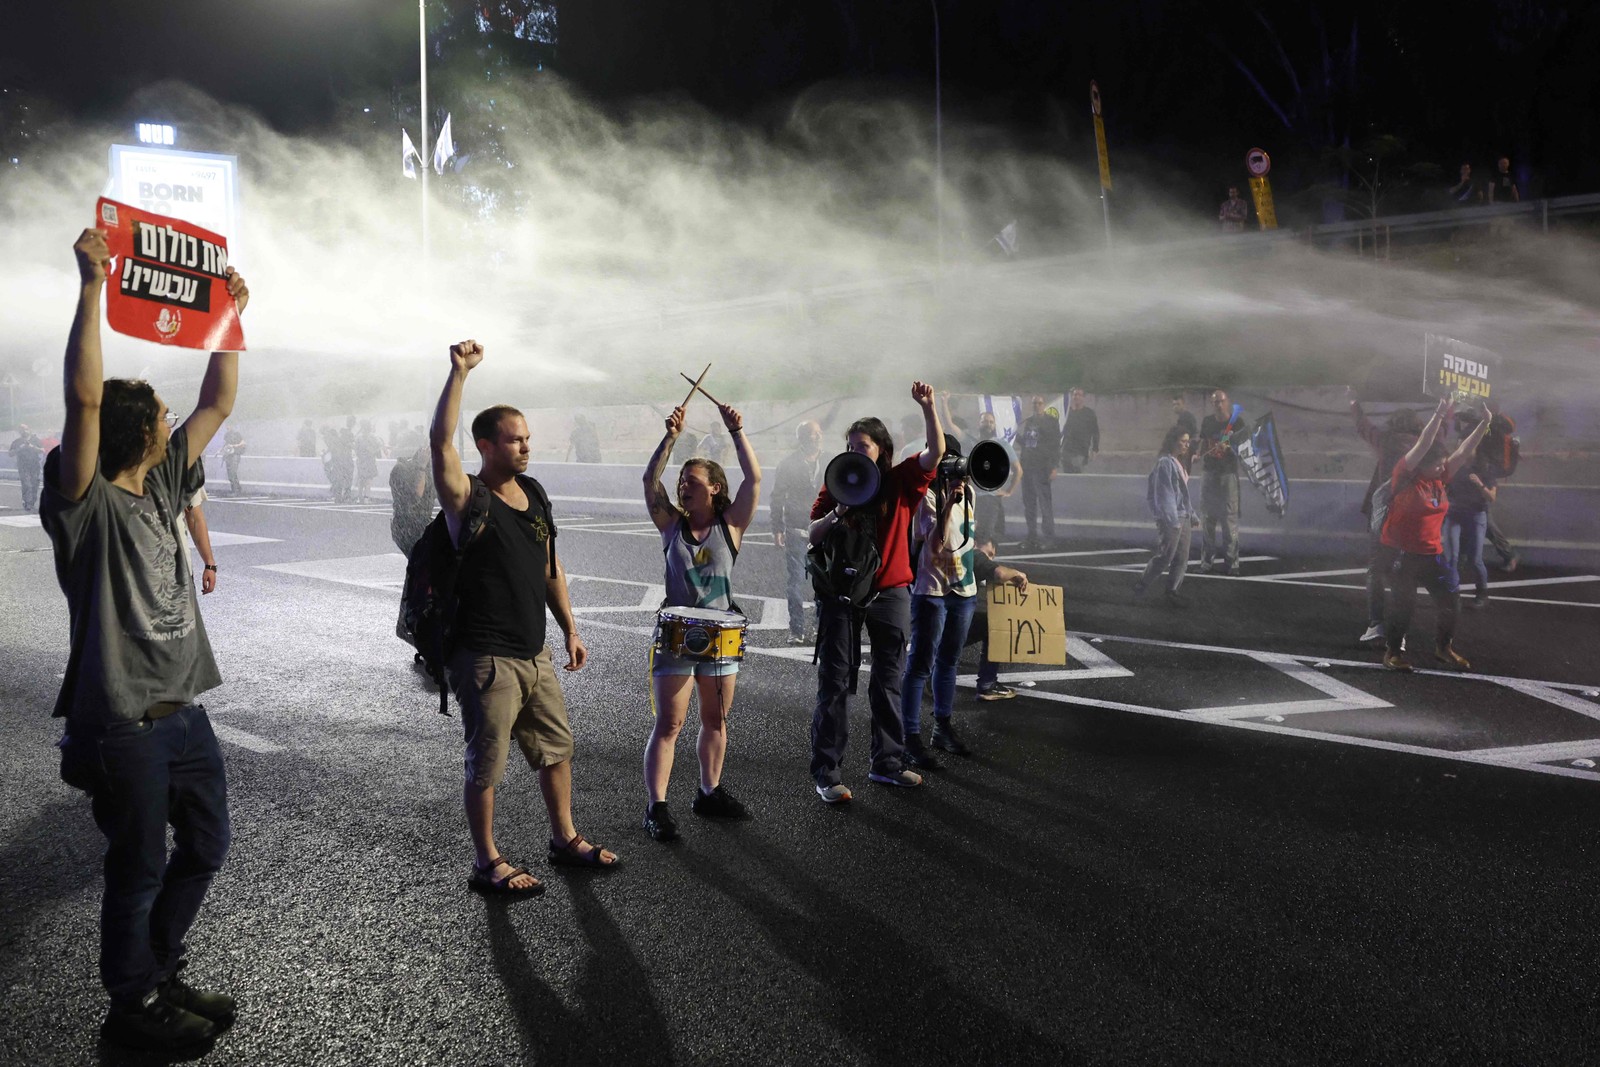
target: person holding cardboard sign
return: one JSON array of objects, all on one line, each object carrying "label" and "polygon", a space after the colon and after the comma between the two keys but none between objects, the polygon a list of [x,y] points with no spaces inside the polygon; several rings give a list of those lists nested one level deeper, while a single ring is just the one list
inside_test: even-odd
[{"label": "person holding cardboard sign", "polygon": [[[62,442],[46,463],[41,520],[53,544],[59,581],[71,608],[71,654],[54,714],[67,720],[60,744],[62,780],[90,795],[94,820],[106,839],[99,971],[112,1001],[101,1034],[114,1042],[176,1055],[205,1048],[232,1019],[236,1011],[233,998],[192,988],[177,976],[185,963],[185,938],[228,851],[231,835],[222,752],[199,696],[221,683],[195,595],[190,563],[179,532],[185,477],[233,408],[238,376],[238,352],[212,352],[193,411],[180,427],[150,382],[103,378],[99,308],[112,256],[104,229],[88,229],[73,245],[82,284],[65,356],[65,419]],[[241,313],[250,298],[243,279],[227,266],[226,292]],[[172,826],[175,848],[168,854],[167,826]]]}]

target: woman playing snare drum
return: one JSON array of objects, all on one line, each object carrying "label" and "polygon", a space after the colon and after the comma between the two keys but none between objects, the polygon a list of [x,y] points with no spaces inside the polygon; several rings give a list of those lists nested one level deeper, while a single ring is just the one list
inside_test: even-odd
[{"label": "woman playing snare drum", "polygon": [[[729,499],[726,474],[718,463],[698,456],[685,461],[678,476],[676,506],[660,481],[673,445],[683,429],[686,408],[680,406],[667,418],[665,435],[650,460],[642,482],[651,517],[662,534],[665,563],[666,607],[737,610],[732,599],[731,574],[744,533],[756,515],[761,476],[759,465],[743,429],[739,411],[721,404],[718,409],[735,447],[743,476],[736,498]],[[699,784],[691,810],[704,817],[741,818],[746,808],[722,787],[721,779],[738,663],[690,658],[673,652],[664,640],[665,626],[659,626],[652,656],[651,683],[657,718],[644,754],[644,778],[648,801],[643,829],[659,842],[673,840],[678,833],[666,800],[676,740],[686,718],[691,688],[699,692],[700,726],[697,741]]]}]

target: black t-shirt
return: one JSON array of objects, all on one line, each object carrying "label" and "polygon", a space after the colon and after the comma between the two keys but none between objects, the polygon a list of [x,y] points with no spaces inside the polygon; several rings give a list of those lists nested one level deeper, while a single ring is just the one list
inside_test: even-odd
[{"label": "black t-shirt", "polygon": [[1210,474],[1238,474],[1238,456],[1226,439],[1246,425],[1242,411],[1225,422],[1213,414],[1205,416],[1200,427],[1201,448],[1204,471]]},{"label": "black t-shirt", "polygon": [[1514,176],[1509,173],[1496,172],[1492,180],[1493,194],[1493,202],[1498,203],[1513,203],[1517,201],[1517,188]]},{"label": "black t-shirt", "polygon": [[556,532],[549,510],[541,507],[531,479],[519,479],[529,500],[528,511],[517,511],[491,492],[487,526],[465,553],[457,582],[458,606],[454,633],[456,644],[481,654],[532,659],[544,648],[549,544]]}]

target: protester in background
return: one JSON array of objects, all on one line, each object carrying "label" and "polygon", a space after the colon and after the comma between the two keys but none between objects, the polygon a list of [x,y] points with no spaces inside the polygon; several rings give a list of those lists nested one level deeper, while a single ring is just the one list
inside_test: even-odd
[{"label": "protester in background", "polygon": [[[233,409],[238,378],[237,352],[212,353],[192,412],[181,426],[148,382],[103,378],[100,307],[110,256],[104,230],[89,229],[74,244],[81,286],[65,356],[65,425],[62,444],[46,461],[41,520],[54,549],[58,581],[69,603],[71,648],[54,714],[67,720],[60,746],[62,780],[90,795],[93,818],[106,840],[100,931],[100,974],[112,1002],[100,1032],[105,1039],[177,1058],[203,1051],[236,1014],[233,998],[192,988],[178,975],[185,966],[185,939],[228,850],[231,834],[223,756],[199,695],[220,684],[178,528],[184,478]],[[250,298],[243,280],[230,266],[226,272],[227,294],[242,313]]]},{"label": "protester in background", "polygon": [[1188,601],[1180,595],[1179,590],[1186,574],[1194,515],[1189,496],[1187,458],[1191,444],[1189,436],[1181,425],[1174,425],[1166,432],[1155,465],[1147,479],[1147,502],[1156,521],[1158,536],[1157,549],[1134,586],[1135,595],[1143,595],[1150,584],[1166,572],[1165,600],[1172,607],[1188,607]]},{"label": "protester in background", "polygon": [[390,471],[389,480],[391,503],[391,537],[398,550],[408,557],[422,535],[433,515],[434,496],[429,490],[430,453],[427,445],[419,446],[412,454],[398,459]]},{"label": "protester in background", "polygon": [[944,438],[931,387],[917,380],[910,393],[922,410],[925,447],[918,455],[893,465],[896,446],[886,426],[877,418],[858,419],[847,431],[846,448],[877,464],[881,477],[876,498],[853,508],[839,503],[824,485],[813,505],[808,541],[820,545],[833,527],[848,522],[864,533],[870,531],[881,559],[873,584],[875,597],[862,609],[830,602],[818,604],[818,695],[813,715],[811,773],[818,795],[828,804],[850,801],[852,793],[839,779],[847,741],[849,699],[859,655],[861,626],[865,625],[871,645],[870,703],[872,734],[869,780],[890,786],[916,787],[923,779],[904,767],[904,733],[900,691],[910,619],[909,587],[913,580],[907,532],[944,452]]},{"label": "protester in background", "polygon": [[[666,420],[666,433],[650,459],[643,477],[645,499],[651,518],[662,536],[665,559],[665,607],[707,608],[739,613],[732,591],[732,574],[742,539],[757,514],[762,472],[737,410],[724,404],[718,410],[736,448],[743,478],[736,495],[730,499],[726,474],[718,462],[697,456],[683,463],[677,479],[676,504],[660,481],[674,442],[683,430],[685,407],[677,407]],[[746,808],[722,784],[729,721],[739,668],[738,661],[702,661],[680,656],[663,646],[659,629],[651,652],[651,686],[655,720],[643,757],[643,779],[648,800],[642,826],[655,841],[670,841],[677,837],[677,825],[669,810],[667,795],[677,739],[686,719],[691,692],[698,696],[700,725],[696,742],[700,782],[691,807],[696,816],[737,820],[746,816]]]},{"label": "protester in background", "polygon": [[317,433],[310,418],[304,420],[302,425],[297,433],[297,452],[300,457],[307,458],[313,458],[317,456]]},{"label": "protester in background", "polygon": [[[1489,509],[1495,499],[1497,482],[1493,465],[1487,461],[1480,445],[1448,483],[1449,505],[1443,529],[1444,553],[1458,575],[1471,574],[1475,580],[1476,597],[1467,604],[1474,609],[1485,609],[1489,604],[1488,575],[1483,556]],[[1466,438],[1479,429],[1477,425],[1462,426],[1458,416],[1458,428],[1467,430]]]},{"label": "protester in background", "polygon": [[1386,651],[1382,662],[1388,670],[1411,671],[1412,664],[1402,651],[1420,583],[1427,589],[1435,607],[1437,633],[1435,659],[1458,670],[1470,669],[1470,662],[1452,647],[1459,606],[1459,581],[1453,561],[1445,554],[1442,531],[1448,508],[1448,484],[1470,461],[1489,424],[1489,413],[1450,455],[1438,438],[1453,409],[1449,398],[1442,399],[1411,449],[1397,462],[1390,479],[1392,498],[1382,529],[1382,541],[1391,561],[1388,615],[1385,624]]},{"label": "protester in background", "polygon": [[791,644],[810,644],[815,638],[815,625],[808,625],[805,604],[811,593],[806,568],[810,508],[822,483],[823,469],[821,454],[822,428],[816,420],[806,420],[796,426],[797,447],[779,463],[774,477],[769,508],[774,542],[785,554],[788,625]]},{"label": "protester in background", "polygon": [[[1015,698],[1015,690],[999,682],[999,666],[989,655],[990,648],[986,596],[980,593],[976,612],[969,633],[969,643],[972,631],[977,631],[977,639],[980,643],[980,656],[976,682],[976,696],[979,701],[989,702]],[[979,542],[974,565],[980,585],[1010,584],[1025,592],[1029,583],[1025,572],[995,562],[996,547],[993,542]]]},{"label": "protester in background", "polygon": [[[1520,439],[1515,435],[1516,425],[1513,419],[1502,412],[1495,412],[1489,430],[1479,447],[1479,454],[1497,482],[1513,477],[1520,463]],[[1499,519],[1505,507],[1496,500],[1492,500],[1487,511],[1487,538],[1501,556],[1501,569],[1508,573],[1516,572],[1520,559],[1511,541],[1503,531]]]},{"label": "protester in background", "polygon": [[[1203,458],[1202,514],[1203,520],[1202,573],[1211,573],[1216,566],[1219,548],[1227,574],[1238,576],[1240,487],[1238,456],[1228,438],[1245,424],[1242,410],[1236,410],[1225,390],[1217,389],[1211,395],[1212,413],[1205,417],[1200,427],[1201,451]],[[1216,536],[1220,525],[1222,539],[1219,547]]]},{"label": "protester in background", "polygon": [[371,489],[378,472],[378,462],[383,450],[382,443],[375,434],[370,420],[363,420],[353,446],[355,499],[357,503],[366,503],[370,500]]},{"label": "protester in background", "polygon": [[1193,413],[1187,410],[1186,398],[1182,392],[1172,394],[1171,402],[1174,424],[1182,428],[1191,438],[1190,453],[1185,462],[1191,461],[1199,442],[1199,425]]},{"label": "protester in background", "polygon": [[1498,158],[1496,172],[1485,186],[1487,202],[1491,204],[1499,203],[1504,204],[1520,202],[1520,193],[1514,176],[1511,172],[1509,157],[1503,155]]},{"label": "protester in background", "polygon": [[1350,409],[1355,419],[1358,434],[1377,454],[1377,461],[1364,495],[1360,511],[1367,521],[1369,557],[1366,576],[1368,626],[1359,639],[1362,644],[1384,640],[1384,621],[1387,605],[1385,570],[1390,559],[1382,548],[1381,529],[1374,531],[1371,524],[1374,494],[1380,485],[1389,478],[1396,464],[1415,444],[1420,428],[1415,413],[1404,407],[1391,414],[1384,430],[1379,430],[1366,416],[1355,390],[1351,387],[1348,391]]},{"label": "protester in background", "polygon": [[201,590],[203,594],[208,594],[216,588],[218,570],[217,562],[209,534],[209,527],[202,507],[208,497],[204,488],[205,476],[203,461],[191,465],[185,475],[181,492],[185,521],[183,529],[187,541],[191,541],[197,550],[202,562]]},{"label": "protester in background", "polygon": [[1099,453],[1100,433],[1096,412],[1092,408],[1085,406],[1085,394],[1083,388],[1074,388],[1070,394],[1069,405],[1062,432],[1061,469],[1068,473],[1079,473],[1087,466],[1088,460]]},{"label": "protester in background", "polygon": [[241,432],[235,427],[230,426],[224,437],[223,459],[225,469],[230,485],[230,494],[239,495],[242,491],[239,470],[241,461],[246,450],[246,442]]},{"label": "protester in background", "polygon": [[701,438],[696,450],[696,455],[720,464],[726,459],[730,442],[724,434],[722,424],[714,424],[708,434]]},{"label": "protester in background", "polygon": [[586,416],[580,413],[574,416],[574,427],[569,437],[569,444],[564,461],[571,462],[575,455],[577,463],[596,464],[601,463],[601,449],[596,428]]},{"label": "protester in background", "polygon": [[1446,194],[1447,198],[1455,204],[1464,206],[1476,200],[1481,198],[1472,175],[1472,168],[1470,164],[1465,162],[1460,165],[1458,182],[1447,189]]},{"label": "protester in background", "polygon": [[1037,550],[1047,543],[1053,543],[1055,537],[1052,480],[1057,472],[1061,446],[1060,426],[1056,414],[1048,409],[1042,396],[1034,394],[1030,401],[1033,413],[1024,421],[1018,432],[1017,441],[1022,470],[1021,484],[1027,533],[1023,548]]},{"label": "protester in background", "polygon": [[337,503],[347,503],[351,498],[354,473],[353,437],[348,430],[324,428],[322,432],[325,444],[322,460],[329,481],[332,498]]},{"label": "protester in background", "polygon": [[27,424],[19,424],[16,437],[10,444],[9,451],[18,472],[23,510],[36,513],[39,505],[43,464],[45,452],[39,438],[31,432]]},{"label": "protester in background", "polygon": [[1240,196],[1239,189],[1235,186],[1230,186],[1227,191],[1228,195],[1219,208],[1218,218],[1222,232],[1232,234],[1243,233],[1250,214],[1249,202]]}]

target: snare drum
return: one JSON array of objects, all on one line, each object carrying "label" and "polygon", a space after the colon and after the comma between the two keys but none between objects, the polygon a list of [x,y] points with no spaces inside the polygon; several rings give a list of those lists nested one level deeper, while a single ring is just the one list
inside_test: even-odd
[{"label": "snare drum", "polygon": [[670,606],[658,611],[654,645],[658,652],[700,662],[717,663],[736,663],[743,660],[744,634],[749,619],[739,613],[720,609]]}]

